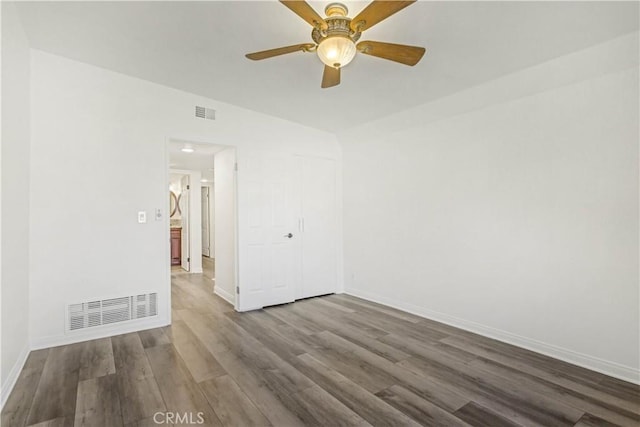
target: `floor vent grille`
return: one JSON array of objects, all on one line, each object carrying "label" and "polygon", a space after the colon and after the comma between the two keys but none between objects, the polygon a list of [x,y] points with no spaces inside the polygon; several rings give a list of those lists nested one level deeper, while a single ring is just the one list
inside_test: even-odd
[{"label": "floor vent grille", "polygon": [[68,305],[68,315],[67,330],[72,331],[131,320],[149,317],[157,315],[157,293],[151,293],[132,296],[92,301]]}]

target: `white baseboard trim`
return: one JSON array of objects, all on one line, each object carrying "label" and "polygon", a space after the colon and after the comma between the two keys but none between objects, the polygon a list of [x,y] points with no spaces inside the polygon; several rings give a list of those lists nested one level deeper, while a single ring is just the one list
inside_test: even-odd
[{"label": "white baseboard trim", "polygon": [[412,304],[381,296],[362,290],[349,288],[345,290],[346,294],[361,298],[369,301],[378,303],[410,313],[421,317],[439,322],[481,335],[551,357],[591,370],[636,384],[640,384],[640,370],[557,346],[470,321],[445,314]]},{"label": "white baseboard trim", "polygon": [[219,296],[230,304],[235,307],[235,299],[233,295],[232,294],[217,286],[215,286],[214,289],[214,294],[215,294]]},{"label": "white baseboard trim", "polygon": [[30,352],[28,342],[23,348],[20,353],[17,359],[3,383],[0,390],[0,411],[3,409],[6,402],[14,387],[25,364],[27,359]]},{"label": "white baseboard trim", "polygon": [[99,326],[91,330],[86,330],[82,332],[36,338],[32,339],[31,348],[33,350],[61,346],[90,340],[104,338],[133,332],[167,326],[171,322],[164,317],[155,317],[149,318],[139,321],[124,323],[120,325]]}]

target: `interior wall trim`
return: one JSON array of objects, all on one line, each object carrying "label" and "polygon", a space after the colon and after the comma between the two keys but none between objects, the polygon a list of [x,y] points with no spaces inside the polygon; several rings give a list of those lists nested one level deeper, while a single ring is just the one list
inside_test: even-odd
[{"label": "interior wall trim", "polygon": [[31,346],[31,350],[35,350],[71,344],[129,333],[166,326],[172,323],[167,318],[155,316],[151,318],[145,318],[139,321],[132,321],[117,325],[101,326],[95,327],[79,333],[67,334],[43,337],[32,339]]},{"label": "interior wall trim", "polygon": [[344,293],[360,298],[413,314],[427,319],[436,321],[509,344],[519,347],[613,377],[636,384],[640,384],[640,369],[627,366],[536,340],[495,328],[428,309],[412,304],[385,297],[359,289],[347,288]]},{"label": "interior wall trim", "polygon": [[214,294],[218,295],[219,296],[230,304],[235,307],[235,304],[233,295],[217,286],[215,286],[214,289]]},{"label": "interior wall trim", "polygon": [[25,364],[27,359],[30,352],[28,342],[20,352],[19,356],[14,364],[7,377],[4,381],[1,388],[0,393],[0,412],[3,408],[14,387]]}]

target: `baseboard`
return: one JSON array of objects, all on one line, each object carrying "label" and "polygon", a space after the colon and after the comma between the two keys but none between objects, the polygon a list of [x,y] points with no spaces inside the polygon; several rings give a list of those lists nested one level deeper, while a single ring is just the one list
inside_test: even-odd
[{"label": "baseboard", "polygon": [[20,353],[17,359],[3,383],[0,392],[0,411],[3,409],[6,402],[14,387],[25,364],[27,359],[30,352],[28,342],[23,348]]},{"label": "baseboard", "polygon": [[214,289],[214,294],[215,294],[219,296],[230,304],[235,307],[235,299],[233,295],[232,294],[217,286],[215,286]]},{"label": "baseboard", "polygon": [[481,335],[551,357],[591,370],[636,384],[640,384],[640,370],[557,346],[470,321],[427,309],[416,305],[377,295],[369,292],[356,289],[346,289],[345,293],[350,295],[398,309],[421,317],[439,322]]},{"label": "baseboard", "polygon": [[163,327],[169,325],[170,321],[164,317],[155,317],[145,319],[140,321],[124,323],[119,325],[99,326],[91,330],[84,330],[82,332],[36,338],[32,339],[31,346],[32,350],[61,346],[90,340],[103,338],[155,328]]}]

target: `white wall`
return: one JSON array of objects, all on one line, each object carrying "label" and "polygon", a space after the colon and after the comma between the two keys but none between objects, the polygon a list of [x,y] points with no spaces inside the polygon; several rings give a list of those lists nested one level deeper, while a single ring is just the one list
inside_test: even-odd
[{"label": "white wall", "polygon": [[0,408],[4,404],[28,353],[29,345],[28,315],[29,265],[29,192],[30,188],[29,169],[29,148],[30,56],[28,43],[13,3],[2,2],[2,102],[1,189],[1,311],[1,358],[0,381],[2,388],[0,402]]},{"label": "white wall", "polygon": [[201,206],[202,202],[201,185],[201,177],[202,175],[200,171],[190,171],[190,192],[189,196],[190,214],[190,273],[202,273],[202,215]]},{"label": "white wall", "polygon": [[214,159],[214,192],[213,197],[215,201],[214,220],[216,228],[214,237],[215,241],[215,293],[219,295],[231,303],[235,305],[236,269],[236,259],[238,255],[236,244],[236,175],[235,171],[236,153],[234,148],[228,148],[215,154]]},{"label": "white wall", "polygon": [[[196,142],[220,143],[236,146],[239,160],[245,151],[258,147],[293,153],[322,155],[340,159],[340,149],[333,135],[282,120],[38,51],[32,51],[32,73],[31,256],[31,326],[34,347],[47,346],[79,338],[63,334],[65,304],[110,295],[128,295],[141,289],[157,291],[161,307],[153,326],[169,322],[169,220],[166,211],[164,221],[137,224],[136,211],[167,209],[167,168],[166,141],[171,138]],[[217,110],[216,122],[194,118],[194,105],[203,105]],[[85,338],[124,331],[120,325],[116,331],[91,331]],[[71,188],[68,192],[51,191],[53,182],[56,188]]]},{"label": "white wall", "polygon": [[[633,381],[638,381],[640,337],[638,254],[638,145],[639,137],[638,78],[638,33],[518,73],[428,105],[343,133],[344,179],[345,276],[346,292],[376,300]],[[491,105],[490,92],[498,102]]]}]

